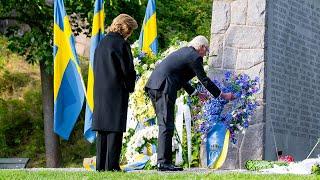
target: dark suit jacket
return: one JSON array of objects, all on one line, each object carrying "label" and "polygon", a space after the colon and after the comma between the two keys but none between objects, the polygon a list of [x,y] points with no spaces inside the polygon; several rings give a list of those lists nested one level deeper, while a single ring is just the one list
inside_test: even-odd
[{"label": "dark suit jacket", "polygon": [[153,89],[162,91],[172,96],[174,96],[177,92],[177,91],[183,87],[187,92],[188,94],[192,94],[195,89],[187,82],[191,79],[196,76],[199,80],[205,87],[214,97],[218,97],[221,91],[219,89],[207,76],[203,68],[203,59],[193,47],[184,47],[172,53],[161,62],[155,69],[151,75],[146,85],[146,89]]},{"label": "dark suit jacket", "polygon": [[128,102],[129,93],[134,91],[136,75],[134,68],[133,59],[130,46],[119,33],[108,33],[104,39],[100,42],[95,51],[93,68],[94,70],[94,99],[93,126],[93,130],[100,131],[108,131],[121,132],[126,130],[126,126]]}]

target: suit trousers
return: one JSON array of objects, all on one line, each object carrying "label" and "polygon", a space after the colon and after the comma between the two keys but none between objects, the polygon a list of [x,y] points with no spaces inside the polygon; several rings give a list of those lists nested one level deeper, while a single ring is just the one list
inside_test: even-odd
[{"label": "suit trousers", "polygon": [[146,91],[152,102],[155,109],[155,110],[157,117],[159,129],[158,140],[157,155],[158,161],[157,159],[158,164],[172,164],[172,139],[174,132],[174,114],[176,95],[172,94],[174,95],[168,96],[170,95],[161,91],[146,88]]},{"label": "suit trousers", "polygon": [[99,171],[106,171],[104,170],[111,171],[119,171],[121,170],[119,164],[120,157],[121,151],[122,146],[123,132],[114,132],[102,131],[98,131],[97,133],[96,148],[96,170]]}]

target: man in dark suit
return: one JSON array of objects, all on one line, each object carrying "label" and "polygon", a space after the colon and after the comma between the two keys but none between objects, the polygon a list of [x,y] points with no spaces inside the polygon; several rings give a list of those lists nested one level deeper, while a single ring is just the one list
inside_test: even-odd
[{"label": "man in dark suit", "polygon": [[126,40],[138,26],[136,21],[130,16],[126,14],[121,14],[113,20],[111,25],[108,29],[108,33],[105,37],[99,44],[95,51],[94,58],[94,105],[92,129],[97,132],[97,139],[96,143],[97,147],[96,158],[96,171],[119,171],[120,169],[119,162],[122,144],[123,134],[126,130],[126,125],[129,93],[134,91],[136,75],[134,68],[130,45]]},{"label": "man in dark suit", "polygon": [[177,91],[183,88],[186,90],[189,95],[193,95],[197,94],[196,90],[188,83],[189,80],[196,76],[209,92],[215,97],[221,97],[227,100],[231,100],[235,97],[230,93],[222,93],[219,89],[207,76],[203,67],[203,58],[208,51],[208,40],[203,36],[197,36],[190,42],[188,47],[184,47],[172,53],[161,62],[155,69],[151,75],[145,87],[145,89],[153,104],[157,115],[159,129],[158,142],[158,171],[180,171],[184,169],[172,165],[172,139],[174,131],[174,115],[175,101],[177,97]]}]

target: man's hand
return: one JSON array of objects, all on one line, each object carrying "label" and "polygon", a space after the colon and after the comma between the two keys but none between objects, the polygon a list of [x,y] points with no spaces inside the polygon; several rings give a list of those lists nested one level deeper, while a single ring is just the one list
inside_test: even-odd
[{"label": "man's hand", "polygon": [[207,99],[207,95],[204,93],[202,93],[198,92],[197,95],[201,101],[202,100]]},{"label": "man's hand", "polygon": [[221,93],[220,97],[226,100],[231,101],[235,99],[235,96],[231,93]]}]

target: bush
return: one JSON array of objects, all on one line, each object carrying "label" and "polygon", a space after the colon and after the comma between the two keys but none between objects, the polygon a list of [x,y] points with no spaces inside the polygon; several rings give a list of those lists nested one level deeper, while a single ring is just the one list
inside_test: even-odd
[{"label": "bush", "polygon": [[32,78],[25,73],[12,73],[8,71],[5,71],[2,77],[0,77],[0,93],[7,91],[7,92],[12,93],[18,89],[26,86],[32,79]]},{"label": "bush", "polygon": [[[42,113],[42,104],[40,87],[37,88],[27,91],[22,99],[12,99],[8,100],[0,99],[0,157],[24,157],[31,158],[30,167],[45,167],[45,156],[44,131]],[[89,157],[95,155],[95,144],[91,144],[86,141],[83,136],[84,118],[84,111],[82,111],[81,115],[69,140],[69,141],[61,140],[61,147],[63,163],[63,166],[67,166],[78,167],[82,166],[82,161],[84,157]]]},{"label": "bush", "polygon": [[44,147],[43,130],[42,111],[41,94],[39,89],[34,89],[29,91],[24,95],[24,99],[10,99],[8,100],[0,99],[0,157],[26,157],[31,158],[32,161],[31,164],[44,165]]}]

